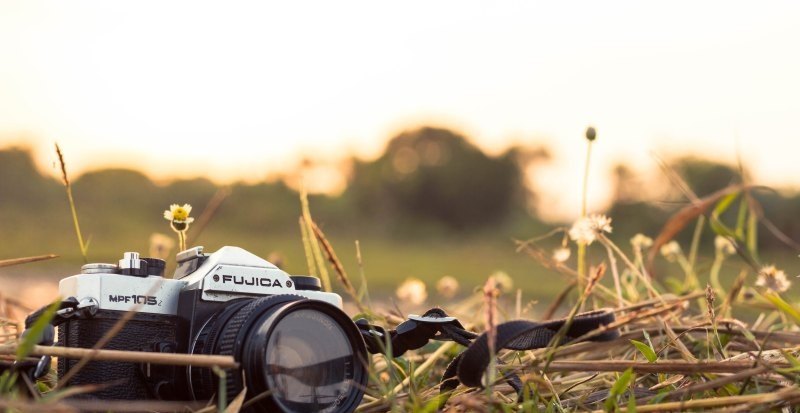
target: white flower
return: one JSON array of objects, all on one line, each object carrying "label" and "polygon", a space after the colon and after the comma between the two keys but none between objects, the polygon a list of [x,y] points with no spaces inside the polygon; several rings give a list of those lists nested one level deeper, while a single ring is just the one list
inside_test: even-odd
[{"label": "white flower", "polygon": [[506,292],[510,291],[513,287],[513,281],[511,277],[507,273],[500,271],[496,271],[490,276],[494,279],[497,289],[501,292]]},{"label": "white flower", "polygon": [[641,233],[637,233],[634,237],[631,238],[630,242],[634,248],[640,250],[651,247],[653,243],[653,239]]},{"label": "white flower", "polygon": [[185,223],[189,223],[193,222],[194,218],[188,217],[191,212],[192,208],[190,204],[185,204],[181,206],[177,204],[172,204],[169,210],[165,210],[163,215],[165,219],[175,222]]},{"label": "white flower", "polygon": [[420,305],[424,303],[427,298],[427,290],[424,282],[416,278],[408,278],[396,289],[396,296],[402,301],[415,305]]},{"label": "white flower", "polygon": [[675,261],[679,257],[682,252],[681,248],[677,241],[671,241],[660,248],[660,252],[669,262]]},{"label": "white flower", "polygon": [[758,274],[758,278],[755,285],[760,287],[764,287],[770,290],[780,293],[785,292],[789,287],[791,283],[786,277],[784,271],[778,269],[773,265],[766,266],[761,269]]},{"label": "white flower", "polygon": [[438,280],[436,286],[437,292],[442,296],[446,298],[451,298],[455,296],[458,291],[459,287],[459,283],[457,279],[451,276],[445,276]]},{"label": "white flower", "polygon": [[714,242],[716,251],[725,255],[731,255],[735,253],[736,249],[734,245],[730,239],[724,236],[716,235]]},{"label": "white flower", "polygon": [[604,232],[608,233],[612,233],[611,219],[604,215],[600,214],[593,214],[589,216],[581,218],[573,224],[569,231],[570,238],[580,244],[589,245],[597,239],[598,235]]},{"label": "white flower", "polygon": [[570,248],[562,247],[554,250],[552,256],[553,260],[559,263],[563,263],[567,261],[571,254]]},{"label": "white flower", "polygon": [[188,203],[181,206],[177,204],[172,204],[169,210],[165,210],[163,214],[165,220],[169,220],[174,231],[183,231],[187,230],[189,225],[194,221],[194,218],[188,216],[190,215],[192,208]]}]

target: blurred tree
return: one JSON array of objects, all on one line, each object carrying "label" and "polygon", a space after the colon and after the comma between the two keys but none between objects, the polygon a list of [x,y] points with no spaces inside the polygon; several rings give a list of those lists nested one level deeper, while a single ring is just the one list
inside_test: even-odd
[{"label": "blurred tree", "polygon": [[55,179],[42,176],[34,164],[29,151],[16,148],[10,148],[0,151],[0,208],[5,207],[12,209],[16,204],[25,205],[25,209],[39,212],[51,207],[50,203],[60,190],[60,183]]},{"label": "blurred tree", "polygon": [[502,221],[515,207],[524,208],[525,194],[519,150],[511,150],[498,157],[490,157],[462,136],[450,130],[430,127],[423,127],[402,133],[391,140],[382,156],[371,162],[356,161],[348,190],[360,212],[386,222],[404,218],[411,218],[420,223],[443,224],[446,228],[462,230]]},{"label": "blurred tree", "polygon": [[639,178],[636,173],[622,163],[614,167],[613,173],[614,199],[608,213],[614,220],[614,232],[630,238],[638,232],[654,238],[659,232],[661,227],[669,216],[669,209],[662,205],[657,205],[647,198],[651,194],[646,194],[645,185]]},{"label": "blurred tree", "polygon": [[698,196],[702,197],[737,182],[741,182],[741,178],[738,171],[732,166],[710,160],[693,157],[684,157],[671,162],[672,166]]}]

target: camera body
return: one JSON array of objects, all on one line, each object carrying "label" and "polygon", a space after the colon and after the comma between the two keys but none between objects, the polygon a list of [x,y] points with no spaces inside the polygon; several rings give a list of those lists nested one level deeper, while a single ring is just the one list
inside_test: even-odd
[{"label": "camera body", "polygon": [[[137,253],[125,253],[119,264],[86,264],[80,274],[62,279],[59,286],[61,297],[73,297],[84,311],[58,326],[58,346],[92,348],[122,317],[131,317],[103,348],[121,350],[192,354],[231,354],[242,366],[243,371],[228,371],[228,397],[234,397],[236,390],[247,386],[250,397],[255,387],[261,387],[277,395],[259,410],[274,408],[285,411],[306,410],[311,406],[322,407],[324,411],[346,410],[360,402],[366,380],[366,351],[357,327],[342,311],[342,300],[339,295],[320,291],[319,279],[306,276],[291,276],[267,261],[241,248],[226,246],[211,254],[205,254],[200,246],[178,253],[174,279],[163,278],[164,261],[148,258],[140,259]],[[130,400],[137,399],[207,400],[215,396],[219,378],[208,368],[164,366],[123,362],[91,361],[70,380],[69,385],[103,384],[107,386],[89,394],[93,398]],[[63,377],[78,361],[61,358],[58,363],[58,375]],[[318,386],[320,395],[309,401],[303,401],[300,388]],[[344,349],[334,351],[318,346],[327,340]],[[316,370],[325,372],[326,377],[309,377]],[[318,365],[304,365],[315,358]]]}]

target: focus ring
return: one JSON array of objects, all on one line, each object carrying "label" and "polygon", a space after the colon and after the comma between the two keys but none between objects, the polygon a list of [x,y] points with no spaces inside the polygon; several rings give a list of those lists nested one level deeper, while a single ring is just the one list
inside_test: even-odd
[{"label": "focus ring", "polygon": [[[237,340],[244,340],[247,331],[242,331],[248,321],[254,313],[257,318],[261,312],[257,310],[265,310],[279,303],[304,299],[303,297],[291,295],[275,295],[256,299],[237,311],[235,315],[229,320],[221,330],[219,338],[217,340],[217,354],[233,356],[236,361],[242,363],[241,356],[237,350]],[[226,369],[226,380],[227,394],[231,397],[235,397],[244,387],[241,374],[238,370]]]},{"label": "focus ring", "polygon": [[[200,348],[195,348],[195,354],[214,355],[215,347],[219,337],[219,332],[226,324],[232,315],[252,300],[229,302],[229,305],[212,316],[208,323],[208,329],[203,331],[198,338],[203,342]],[[215,379],[216,375],[208,368],[192,368],[192,381],[196,397],[201,400],[211,399],[217,390]]]}]

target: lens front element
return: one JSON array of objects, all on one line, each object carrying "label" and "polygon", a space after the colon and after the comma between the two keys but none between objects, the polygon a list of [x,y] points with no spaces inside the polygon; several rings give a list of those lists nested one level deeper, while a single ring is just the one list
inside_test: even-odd
[{"label": "lens front element", "polygon": [[354,367],[359,361],[353,351],[351,343],[340,325],[328,315],[312,309],[300,309],[289,313],[279,320],[270,333],[265,353],[264,376],[275,400],[289,411],[334,412],[350,394],[354,385]]}]

